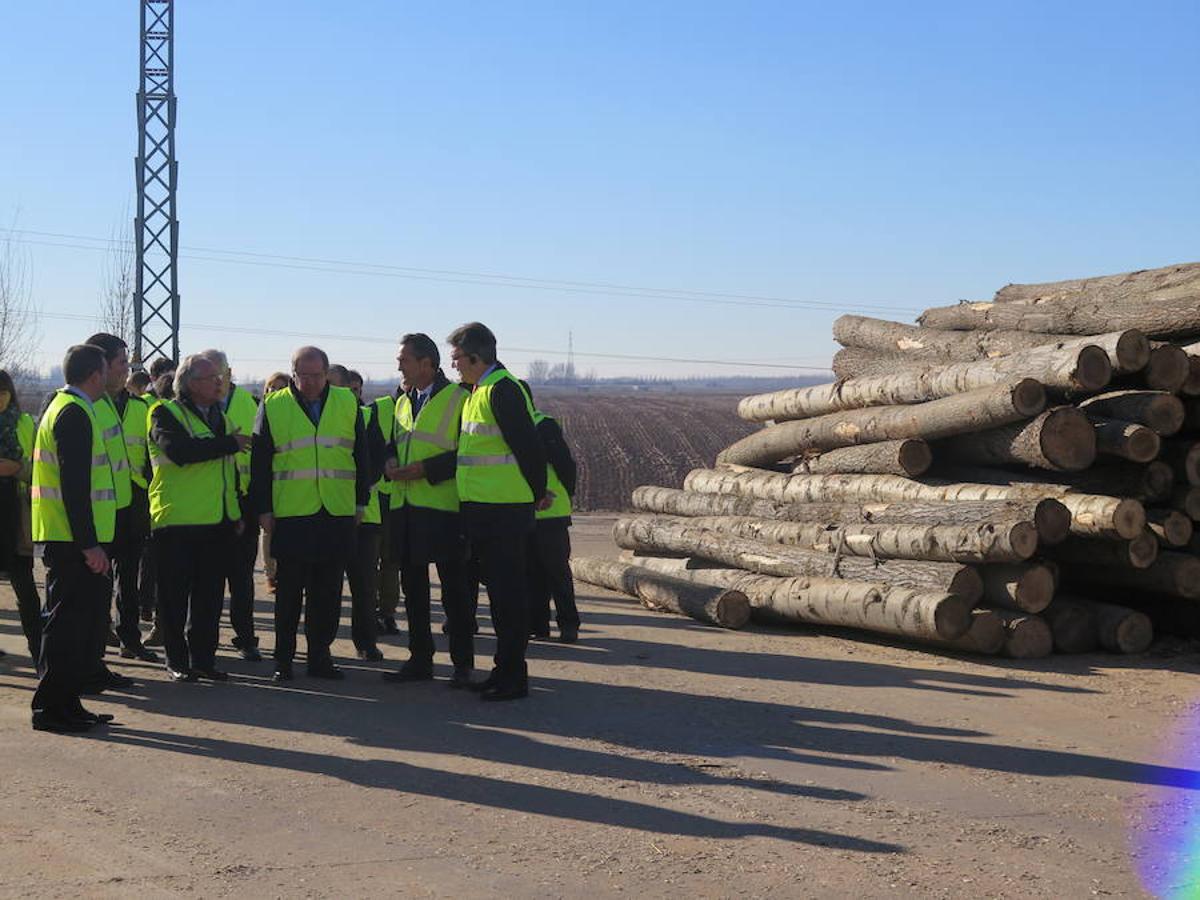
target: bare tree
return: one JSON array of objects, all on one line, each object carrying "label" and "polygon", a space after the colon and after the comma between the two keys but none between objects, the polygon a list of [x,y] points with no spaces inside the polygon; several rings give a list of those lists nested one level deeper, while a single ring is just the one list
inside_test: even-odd
[{"label": "bare tree", "polygon": [[533,359],[528,365],[528,370],[527,379],[531,384],[544,383],[547,379],[548,374],[550,367],[548,361],[541,359]]},{"label": "bare tree", "polygon": [[15,374],[33,369],[38,340],[37,317],[32,298],[32,267],[29,253],[14,236],[16,230],[3,230],[0,239],[0,366]]},{"label": "bare tree", "polygon": [[121,338],[132,348],[134,343],[134,319],[135,259],[129,214],[126,214],[123,225],[113,230],[105,256],[103,267],[99,322],[101,328]]}]

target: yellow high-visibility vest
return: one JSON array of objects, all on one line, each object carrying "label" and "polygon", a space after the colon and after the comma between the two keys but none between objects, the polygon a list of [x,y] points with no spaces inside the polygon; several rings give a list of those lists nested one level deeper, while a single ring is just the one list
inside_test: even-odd
[{"label": "yellow high-visibility vest", "polygon": [[[148,493],[152,529],[183,525],[208,525],[217,524],[227,519],[236,521],[241,515],[238,501],[236,467],[233,454],[201,462],[180,465],[173,462],[152,442],[149,447],[149,455],[153,471]],[[211,440],[217,438],[209,424],[174,399],[159,403],[195,438]],[[226,415],[226,431],[231,429]]]},{"label": "yellow high-visibility vest", "polygon": [[[406,394],[397,401],[393,436],[396,447],[398,464],[402,466],[426,460],[444,453],[458,451],[462,412],[469,394],[459,385],[446,385],[427,400],[414,420],[411,401]],[[393,488],[391,500],[392,509],[406,505],[451,512],[459,511],[459,498],[456,480],[451,478],[434,485],[423,477],[417,480],[392,482]]]},{"label": "yellow high-visibility vest", "polygon": [[[463,408],[456,475],[459,498],[462,502],[492,503],[497,504],[532,503],[535,498],[519,467],[511,449],[503,437],[491,405],[491,394],[495,385],[504,380],[510,381],[519,388],[519,381],[506,369],[497,369],[481,381],[470,394]],[[528,414],[532,422],[534,408],[522,388]]]},{"label": "yellow high-visibility vest", "polygon": [[359,406],[354,395],[348,388],[330,386],[321,413],[319,423],[314,425],[289,388],[270,393],[264,400],[269,429],[275,445],[272,490],[274,515],[279,518],[310,516],[323,509],[332,516],[354,516],[356,506],[356,467],[353,455]]},{"label": "yellow high-visibility vest", "polygon": [[32,508],[32,539],[36,542],[70,542],[74,540],[63,498],[57,446],[53,431],[57,419],[64,409],[77,404],[87,415],[92,428],[90,499],[97,540],[101,543],[109,543],[114,539],[117,505],[112,466],[92,405],[67,390],[59,390],[47,408],[37,429],[34,445],[31,494]]}]

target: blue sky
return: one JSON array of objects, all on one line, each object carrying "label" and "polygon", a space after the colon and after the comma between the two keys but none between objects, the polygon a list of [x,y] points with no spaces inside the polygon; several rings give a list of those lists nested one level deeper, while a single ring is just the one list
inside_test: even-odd
[{"label": "blue sky", "polygon": [[[498,333],[503,358],[519,372],[534,355],[558,362],[572,332],[579,366],[602,375],[736,373],[739,367],[656,361],[663,356],[799,367],[828,365],[830,322],[843,310],[907,319],[924,306],[988,296],[1003,283],[1105,273],[1200,258],[1200,118],[1196,114],[1200,7],[1193,3],[459,3],[183,1],[177,4],[179,211],[183,246],[402,267],[777,298],[790,302],[720,303],[502,285],[499,281],[388,270],[387,274],[234,264],[197,249],[181,262],[184,350],[223,345],[245,375],[281,368],[298,338],[206,329],[207,325],[301,332],[373,377],[390,375],[393,337],[418,329],[440,338],[461,321],[480,318]],[[105,238],[120,226],[133,197],[138,4],[132,0],[4,5],[0,13],[0,83],[5,99],[0,157],[0,222],[32,231]],[[53,316],[96,313],[105,253],[30,241],[103,247],[102,242],[25,235],[41,322],[41,361],[48,366],[92,324]],[[588,353],[644,355],[645,361],[589,357]],[[801,368],[755,369],[755,374],[802,374]]]}]

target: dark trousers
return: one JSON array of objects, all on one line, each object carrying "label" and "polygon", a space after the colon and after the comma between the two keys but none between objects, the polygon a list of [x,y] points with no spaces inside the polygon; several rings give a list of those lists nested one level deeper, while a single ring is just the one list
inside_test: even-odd
[{"label": "dark trousers", "polygon": [[291,663],[295,655],[298,627],[302,609],[304,613],[308,663],[310,667],[330,661],[330,648],[336,634],[340,618],[342,581],[345,566],[341,560],[327,558],[314,561],[296,557],[277,557],[275,619],[276,644],[274,654],[277,663]]},{"label": "dark trousers", "polygon": [[[240,648],[258,647],[258,639],[255,634],[254,619],[255,588],[254,581],[254,570],[258,552],[260,531],[257,516],[247,512],[243,517],[243,533],[239,536],[235,536],[227,558],[228,566],[224,580],[228,582],[230,623],[235,633],[234,645]],[[244,497],[242,502],[245,507],[250,506]]]},{"label": "dark trousers", "polygon": [[[471,612],[466,577],[465,556],[435,561],[440,584],[441,598],[446,620],[451,661],[456,669],[469,669],[474,667],[474,624]],[[431,625],[431,587],[428,562],[414,559],[401,567],[401,578],[409,636],[408,645],[411,659],[418,665],[432,665],[435,649]]]},{"label": "dark trousers", "polygon": [[394,618],[400,601],[400,565],[393,552],[389,521],[390,519],[389,511],[385,508],[382,512],[382,524],[380,528],[380,543],[377,592],[377,610],[381,616]]},{"label": "dark trousers", "polygon": [[565,520],[560,523],[539,521],[529,541],[528,570],[530,605],[530,627],[532,632],[542,634],[549,632],[551,598],[553,600],[559,629],[578,629],[580,621],[575,599],[574,584],[569,562],[571,551],[569,529]]},{"label": "dark trousers", "polygon": [[88,570],[81,551],[69,544],[48,544],[45,550],[44,560],[47,567],[47,610],[43,623],[38,661],[39,682],[31,702],[32,709],[67,713],[77,709],[81,690],[95,672],[94,642],[96,633],[106,627],[108,608],[112,594],[112,581],[108,574],[97,575]]},{"label": "dark trousers", "polygon": [[528,534],[522,529],[495,529],[483,534],[471,533],[472,547],[479,560],[481,580],[486,584],[496,640],[493,675],[498,680],[522,684],[527,678],[526,651],[529,634],[529,607],[527,595],[526,560]]},{"label": "dark trousers", "polygon": [[144,618],[147,612],[152,612],[156,614],[159,607],[157,593],[157,571],[155,562],[154,543],[151,538],[144,542],[140,565],[140,603]]},{"label": "dark trousers", "polygon": [[112,548],[112,556],[117,614],[116,632],[123,646],[132,649],[140,648],[142,644],[139,620],[143,589],[139,585],[142,557],[149,530],[148,502],[146,493],[135,485],[133,501],[129,507],[118,511],[115,538]]},{"label": "dark trousers", "polygon": [[41,601],[34,578],[32,557],[14,555],[11,560],[10,581],[16,597],[19,616],[23,633],[27,641],[31,657],[36,662],[40,653],[42,626]]},{"label": "dark trousers", "polygon": [[352,639],[357,651],[366,651],[376,648],[377,642],[376,615],[376,599],[379,576],[380,540],[380,526],[375,524],[361,524],[356,527],[354,555],[346,572],[352,599]]},{"label": "dark trousers", "polygon": [[159,579],[159,625],[168,664],[175,669],[208,669],[214,666],[218,640],[224,574],[222,560],[231,552],[232,532],[226,525],[216,526],[186,526],[161,529],[153,536]]}]

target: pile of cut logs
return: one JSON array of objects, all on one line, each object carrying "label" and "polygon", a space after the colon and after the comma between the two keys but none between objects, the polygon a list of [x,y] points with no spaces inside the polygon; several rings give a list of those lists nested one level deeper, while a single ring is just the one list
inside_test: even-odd
[{"label": "pile of cut logs", "polygon": [[765,427],[723,450],[713,468],[692,471],[681,488],[640,486],[631,497],[635,513],[617,521],[614,538],[625,551],[620,561],[578,558],[572,562],[577,579],[639,597],[645,604],[733,628],[751,619],[842,626],[969,652],[1026,658],[1099,649],[1125,654],[1146,651],[1156,631],[1200,637],[1200,537],[1193,539],[1193,522],[1200,519],[1200,269],[1200,263],[1074,281],[1004,287],[990,300],[925,310],[915,326],[847,314],[836,321],[835,383],[746,397],[737,414]]}]

